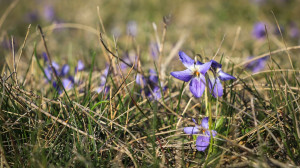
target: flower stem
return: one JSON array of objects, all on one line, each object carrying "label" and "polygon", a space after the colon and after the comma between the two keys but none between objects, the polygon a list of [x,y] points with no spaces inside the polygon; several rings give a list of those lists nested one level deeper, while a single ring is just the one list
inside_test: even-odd
[{"label": "flower stem", "polygon": [[208,79],[206,79],[206,85],[207,85],[205,89],[205,95],[206,111],[206,116],[209,116],[209,130],[208,130],[210,133],[210,140],[208,152],[204,165],[204,167],[206,167],[208,163],[208,159],[210,155],[212,152],[212,145],[213,141],[212,130],[211,132],[212,128],[212,118],[211,101],[212,100],[211,97],[213,95],[208,94],[208,89],[206,88],[209,88],[208,81]]}]

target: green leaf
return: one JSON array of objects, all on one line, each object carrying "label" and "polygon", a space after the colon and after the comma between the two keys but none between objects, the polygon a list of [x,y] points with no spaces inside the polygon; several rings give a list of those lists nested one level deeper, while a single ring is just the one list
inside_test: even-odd
[{"label": "green leaf", "polygon": [[224,117],[223,116],[217,120],[215,129],[218,130],[220,126],[223,126],[224,121]]},{"label": "green leaf", "polygon": [[94,106],[90,109],[93,110],[98,106],[103,103],[108,103],[110,101],[101,101],[99,102],[94,105],[92,105]]}]

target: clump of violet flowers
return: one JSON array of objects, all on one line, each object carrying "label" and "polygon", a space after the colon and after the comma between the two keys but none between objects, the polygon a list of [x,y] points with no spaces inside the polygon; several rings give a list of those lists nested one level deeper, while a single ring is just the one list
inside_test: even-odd
[{"label": "clump of violet flowers", "polygon": [[[182,71],[171,72],[172,76],[178,79],[189,83],[189,88],[191,92],[195,98],[200,98],[206,90],[206,92],[210,92],[214,98],[223,96],[223,86],[221,81],[232,80],[236,79],[235,77],[229,74],[225,73],[222,69],[222,65],[214,60],[210,60],[209,62],[203,63],[199,61],[194,60],[187,55],[182,51],[180,51],[179,56],[180,60],[187,69]],[[209,118],[205,117],[202,121],[200,126],[193,118],[193,120],[196,126],[194,127],[185,127],[184,130],[185,133],[190,135],[197,134],[198,136],[196,142],[196,147],[198,151],[205,151],[208,146],[209,146],[210,142],[210,138],[216,136],[217,132],[213,130],[209,130]],[[207,110],[211,117],[211,110],[207,109]],[[210,103],[210,100],[207,99],[208,102],[205,103]]]},{"label": "clump of violet flowers", "polygon": [[[254,73],[258,72],[264,69],[266,65],[266,63],[269,58],[269,56],[265,56],[267,57],[263,57],[256,60],[252,61],[245,66],[246,69],[250,70]],[[246,59],[249,60],[250,60],[254,58],[255,57],[251,56]]]},{"label": "clump of violet flowers", "polygon": [[172,76],[178,79],[186,82],[190,82],[189,87],[191,92],[196,98],[200,98],[204,92],[206,87],[206,80],[205,76],[207,72],[208,74],[209,89],[214,97],[221,97],[223,94],[223,87],[221,83],[221,81],[231,80],[232,79],[236,79],[236,78],[222,71],[222,65],[217,62],[213,60],[210,61],[206,63],[202,63],[198,61],[192,59],[182,51],[180,51],[179,54],[180,61],[182,62],[187,69],[183,71],[179,71],[171,72]]},{"label": "clump of violet flowers", "polygon": [[[162,99],[162,93],[161,91],[165,92],[167,89],[167,87],[163,85],[163,82],[159,82],[158,76],[155,70],[154,69],[150,69],[149,71],[149,75],[146,79],[142,74],[137,74],[136,79],[136,83],[142,87],[142,91],[144,91],[146,96],[151,100],[159,100],[161,97]],[[163,88],[160,88],[161,87]]]},{"label": "clump of violet flowers", "polygon": [[110,88],[109,86],[106,86],[107,78],[109,71],[109,65],[106,65],[106,67],[103,71],[101,76],[100,77],[100,83],[99,87],[96,88],[96,92],[99,94],[103,92],[105,94],[107,94]]},{"label": "clump of violet flowers", "polygon": [[[55,61],[52,61],[52,65],[57,75],[61,80],[62,84],[65,89],[65,90],[69,90],[73,88],[74,86],[74,84],[80,84],[79,81],[75,81],[74,76],[73,76],[69,73],[70,71],[70,67],[68,64],[64,64],[60,69],[59,63],[58,65]],[[50,63],[47,58],[47,57],[46,53],[43,53],[44,63],[45,61],[46,66],[44,69],[44,71],[47,81],[50,82],[52,81],[52,86],[57,90],[59,94],[61,94],[63,90],[58,84],[58,83],[54,77],[53,79],[54,73],[51,68]],[[80,60],[79,60],[75,69],[74,75],[75,75],[80,71],[84,70],[84,65],[82,61]]]}]

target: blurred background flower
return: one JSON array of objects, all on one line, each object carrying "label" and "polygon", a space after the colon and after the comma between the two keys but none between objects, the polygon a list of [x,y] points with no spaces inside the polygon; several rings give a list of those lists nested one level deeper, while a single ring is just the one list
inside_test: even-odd
[{"label": "blurred background flower", "polygon": [[136,37],[138,32],[138,27],[136,21],[129,21],[127,24],[127,35],[134,37]]},{"label": "blurred background flower", "polygon": [[43,13],[44,19],[50,22],[52,22],[55,18],[55,14],[54,7],[50,5],[45,5],[43,11]]},{"label": "blurred background flower", "polygon": [[264,39],[266,35],[265,26],[266,24],[263,22],[258,22],[254,24],[252,33],[253,37],[255,37],[257,39]]},{"label": "blurred background flower", "polygon": [[[263,57],[259,59],[252,61],[245,66],[246,69],[250,70],[254,73],[258,72],[264,69],[266,65],[266,62],[269,58],[269,56],[265,56],[267,57]],[[253,56],[250,56],[246,59],[249,60],[250,60],[254,58]]]},{"label": "blurred background flower", "polygon": [[290,27],[289,34],[290,37],[295,39],[298,38],[299,38],[299,29],[296,23],[295,22],[291,22],[293,23],[290,23]]}]

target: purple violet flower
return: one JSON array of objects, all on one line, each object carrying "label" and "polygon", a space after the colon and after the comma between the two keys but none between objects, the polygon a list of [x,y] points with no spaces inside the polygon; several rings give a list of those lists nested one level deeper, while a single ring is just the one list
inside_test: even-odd
[{"label": "purple violet flower", "polygon": [[[52,61],[52,65],[57,74],[58,74],[59,68],[60,68],[59,65],[60,64],[58,64],[54,61]],[[50,65],[49,68],[51,68]]]},{"label": "purple violet flower", "polygon": [[120,28],[121,27],[113,27],[111,30],[111,32],[114,37],[115,38],[119,38],[121,36],[122,32]]},{"label": "purple violet flower", "polygon": [[47,5],[44,7],[43,15],[46,20],[50,22],[54,20],[55,16],[55,14],[53,6]]},{"label": "purple violet flower", "polygon": [[[165,92],[167,90],[167,86],[164,86],[162,81],[159,86],[159,83],[158,76],[155,70],[153,69],[149,69],[149,75],[148,79],[150,87],[152,90],[152,94],[150,90],[146,90],[146,96],[149,97],[150,100],[159,100],[162,96],[162,95],[161,91]],[[162,91],[160,87],[160,85],[162,87]]]},{"label": "purple violet flower", "polygon": [[81,76],[77,75],[78,72],[83,71],[85,66],[84,67],[84,63],[80,60],[78,60],[77,67],[76,65],[74,72],[75,70],[74,75],[75,73],[74,83],[78,84],[79,85],[83,82],[81,81],[80,81],[79,77]]},{"label": "purple violet flower", "polygon": [[103,90],[105,94],[108,92],[110,87],[109,86],[105,86],[106,84],[107,78],[109,71],[109,67],[107,64],[106,67],[103,72],[103,73],[100,77],[100,86],[96,88],[96,92],[99,93],[103,92]]},{"label": "purple violet flower", "polygon": [[198,125],[194,118],[193,121],[195,123],[195,127],[185,127],[183,131],[187,134],[191,135],[195,134],[199,134],[196,141],[196,149],[199,151],[205,151],[208,146],[209,146],[210,142],[210,138],[211,138],[210,134],[211,132],[213,137],[215,137],[217,134],[218,133],[214,130],[209,130],[209,119],[210,118],[206,117],[202,119],[201,124],[202,125]]},{"label": "purple violet flower", "polygon": [[291,38],[298,38],[299,37],[299,33],[300,33],[298,28],[296,24],[296,22],[295,24],[294,22],[290,24],[290,29],[289,34]]},{"label": "purple violet flower", "polygon": [[62,92],[62,91],[59,87],[59,86],[56,81],[53,81],[52,86],[56,89],[59,94],[63,93]]},{"label": "purple violet flower", "polygon": [[[265,56],[267,57],[263,57],[259,59],[252,61],[248,64],[245,67],[245,68],[250,70],[254,73],[258,72],[264,69],[266,64],[266,62],[269,58],[269,56]],[[250,60],[254,58],[255,57],[251,56],[246,59],[249,60]]]},{"label": "purple violet flower", "polygon": [[[151,91],[148,91],[146,94],[147,97],[151,100],[159,100],[162,96],[162,94],[159,86],[154,86],[152,90],[152,94]],[[168,88],[166,87],[161,88],[163,89],[163,92]]]},{"label": "purple violet flower", "polygon": [[299,29],[295,27],[291,27],[290,32],[289,34],[291,38],[298,38],[299,36]]},{"label": "purple violet flower", "polygon": [[64,76],[68,74],[70,68],[68,64],[64,64],[62,68],[61,67],[61,71],[59,75],[60,76]]},{"label": "purple violet flower", "polygon": [[[146,79],[143,75],[139,74],[137,74],[136,79],[136,83],[141,86],[142,86],[142,90],[146,91],[145,92],[145,95],[151,100],[159,100],[162,96],[161,90],[160,87],[161,85],[163,93],[167,88],[165,85],[164,87],[162,81],[160,86],[158,82],[158,77],[156,72],[154,69],[150,69],[149,71],[149,75]],[[148,85],[149,85],[149,87],[145,87]]]},{"label": "purple violet flower", "polygon": [[33,10],[35,11],[32,11],[26,14],[28,15],[25,15],[25,21],[29,23],[32,23],[38,21],[39,19],[38,11],[37,10]]},{"label": "purple violet flower", "polygon": [[48,58],[46,52],[43,52],[42,54],[44,61],[44,62],[48,62]]},{"label": "purple violet flower", "polygon": [[74,85],[73,81],[68,78],[63,78],[62,80],[63,88],[64,86],[65,90],[69,90],[72,89]]},{"label": "purple violet flower", "polygon": [[83,62],[80,60],[79,60],[76,67],[75,68],[75,74],[80,71],[84,70],[84,66],[85,67]]},{"label": "purple violet flower", "polygon": [[151,81],[151,82],[156,84],[158,81],[158,77],[156,71],[153,69],[149,69],[149,81]]},{"label": "purple violet flower", "polygon": [[137,74],[136,77],[136,83],[141,86],[143,87],[147,85],[147,84],[146,80],[144,76],[140,74]]},{"label": "purple violet flower", "polygon": [[157,43],[151,43],[150,46],[150,51],[151,55],[154,60],[157,60],[159,56],[159,47]]},{"label": "purple violet flower", "polygon": [[[63,78],[61,81],[63,86],[66,91],[67,91],[73,88],[74,86],[74,80],[71,80],[74,78],[71,76],[68,78]],[[59,94],[62,94],[63,93],[63,89],[60,87],[56,81],[53,81],[52,86],[56,89]]]},{"label": "purple violet flower", "polygon": [[204,64],[198,61],[196,62],[187,55],[182,51],[179,51],[179,57],[181,61],[187,69],[183,71],[179,71],[171,72],[171,75],[176,78],[183,81],[188,82],[190,81],[189,88],[192,93],[196,98],[200,98],[202,95],[205,89],[206,84],[205,77],[206,72],[210,69],[212,62],[208,62]]},{"label": "purple violet flower", "polygon": [[109,70],[109,65],[106,65],[106,67],[103,72],[103,73],[100,78],[101,82],[101,85],[104,85],[106,82]]},{"label": "purple violet flower", "polygon": [[[137,57],[134,53],[130,52],[131,53],[126,52],[123,57],[123,59],[127,64],[131,65],[135,63],[135,66],[136,68],[138,64]],[[126,63],[120,62],[120,67],[122,71],[127,69],[128,67],[128,65],[124,64]]]},{"label": "purple violet flower", "polygon": [[103,93],[107,94],[110,88],[109,86],[105,87],[103,86],[99,86],[101,87],[96,88],[96,91],[99,95],[101,92],[105,92]]},{"label": "purple violet flower", "polygon": [[266,34],[265,29],[265,23],[261,22],[257,22],[254,26],[253,29],[252,34],[255,38],[260,39],[261,39],[265,38]]},{"label": "purple violet flower", "polygon": [[[52,70],[49,64],[45,69],[44,67],[44,73],[45,73],[47,78],[49,79],[47,80],[51,80],[52,78]],[[59,75],[61,74],[58,74],[59,70],[59,66],[56,62],[52,61],[52,65],[54,69],[58,76]]]},{"label": "purple violet flower", "polygon": [[127,33],[129,36],[136,37],[138,30],[137,23],[134,21],[129,21],[127,25]]},{"label": "purple violet flower", "polygon": [[223,87],[221,81],[231,80],[235,80],[236,79],[235,77],[228,74],[222,71],[222,65],[217,62],[213,60],[211,60],[212,64],[211,65],[211,69],[207,72],[209,79],[209,87],[210,91],[215,98],[217,97],[221,97],[223,94]]},{"label": "purple violet flower", "polygon": [[51,68],[47,67],[45,69],[44,67],[44,72],[47,78],[47,80],[51,80],[52,78],[51,73],[52,75],[51,70]]}]

